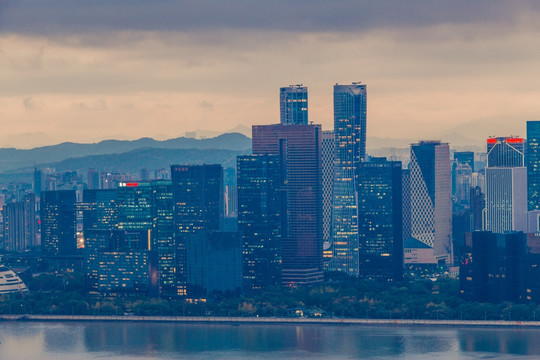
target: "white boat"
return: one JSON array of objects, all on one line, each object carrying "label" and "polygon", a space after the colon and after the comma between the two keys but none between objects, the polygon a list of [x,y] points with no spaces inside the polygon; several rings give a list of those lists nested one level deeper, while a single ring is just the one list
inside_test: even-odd
[{"label": "white boat", "polygon": [[7,267],[0,264],[0,294],[19,292],[28,292],[28,288],[25,284],[16,273]]}]

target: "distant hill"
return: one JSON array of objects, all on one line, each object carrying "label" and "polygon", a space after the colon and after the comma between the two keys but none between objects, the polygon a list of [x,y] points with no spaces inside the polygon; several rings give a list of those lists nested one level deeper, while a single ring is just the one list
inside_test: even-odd
[{"label": "distant hill", "polygon": [[[153,151],[157,154],[156,150],[163,149],[178,150],[182,149],[201,150],[222,150],[243,153],[247,153],[251,148],[251,139],[239,133],[230,133],[207,139],[179,138],[161,141],[148,138],[143,138],[136,140],[107,140],[96,143],[86,144],[66,142],[56,145],[27,149],[0,148],[0,172],[7,173],[14,171],[19,172],[23,168],[36,166],[43,167],[51,167],[62,166],[62,161],[70,159],[74,165],[83,159],[76,160],[72,159],[90,156],[105,155],[104,159],[112,159],[111,154],[120,154],[145,149],[146,152],[134,153],[139,156]],[[105,162],[87,159],[91,163],[96,161],[102,165],[90,166],[99,169],[106,167],[113,167],[122,163],[111,164],[107,166]],[[212,151],[209,156],[221,156],[218,151]],[[211,158],[199,155],[200,159],[210,162]],[[152,164],[139,167],[152,167]],[[192,155],[196,157],[195,150]]]},{"label": "distant hill", "polygon": [[[144,148],[116,154],[93,155],[69,158],[58,162],[42,163],[39,167],[44,167],[55,168],[57,172],[74,171],[78,171],[84,178],[89,168],[94,168],[100,171],[112,171],[124,173],[138,174],[143,167],[152,170],[163,168],[168,168],[173,164],[222,164],[224,168],[231,167],[235,167],[237,156],[250,153],[249,149],[242,151],[218,149],[174,149]],[[16,181],[32,183],[33,166],[29,166],[0,173],[0,183],[4,184],[9,182]]]}]

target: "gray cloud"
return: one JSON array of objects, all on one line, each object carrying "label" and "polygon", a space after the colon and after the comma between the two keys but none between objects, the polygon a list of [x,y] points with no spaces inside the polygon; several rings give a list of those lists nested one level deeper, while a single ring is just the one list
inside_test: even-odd
[{"label": "gray cloud", "polygon": [[[106,0],[80,1],[2,0],[0,4],[0,31],[41,34],[60,33],[77,33],[104,30],[190,31],[205,29],[250,29],[292,31],[338,31],[367,30],[377,28],[427,26],[437,24],[463,24],[495,22],[502,26],[506,24],[527,24],[530,14],[540,11],[540,2],[531,0],[457,0],[449,1],[415,0],[392,1],[352,0],[319,1],[307,0],[275,0],[271,1],[233,0],[168,1],[124,0],[112,1]],[[535,26],[535,22],[530,20],[529,25]]]},{"label": "gray cloud", "polygon": [[42,109],[43,105],[42,103],[31,97],[27,97],[23,99],[23,106],[24,106],[26,110],[38,110]]}]

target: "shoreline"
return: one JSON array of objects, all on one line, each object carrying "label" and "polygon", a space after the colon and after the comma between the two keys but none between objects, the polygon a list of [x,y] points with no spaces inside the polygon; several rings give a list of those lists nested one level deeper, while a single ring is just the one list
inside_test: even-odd
[{"label": "shoreline", "polygon": [[323,325],[390,326],[433,326],[456,327],[484,327],[507,328],[540,328],[540,321],[516,321],[494,320],[449,320],[397,319],[366,319],[352,318],[348,319],[326,318],[287,318],[265,317],[219,317],[207,316],[203,317],[193,316],[140,316],[64,315],[41,315],[17,314],[15,315],[0,315],[0,322],[7,321],[58,322],[152,322],[187,324],[192,323],[220,324],[237,325],[243,324],[304,325]]}]

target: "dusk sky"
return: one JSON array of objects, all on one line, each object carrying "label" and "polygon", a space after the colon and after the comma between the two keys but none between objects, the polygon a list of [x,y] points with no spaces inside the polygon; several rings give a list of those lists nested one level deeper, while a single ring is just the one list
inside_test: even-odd
[{"label": "dusk sky", "polygon": [[455,132],[479,141],[489,135],[525,135],[525,120],[540,120],[540,1],[463,0],[449,1],[370,1],[348,0],[326,1],[254,1],[206,0],[194,2],[162,1],[18,1],[0,1],[0,145],[31,146],[67,141],[89,142],[109,138],[135,139],[141,137],[172,138],[197,129],[225,131],[240,125],[279,123],[279,87],[303,83],[309,91],[309,120],[333,128],[332,86],[360,80],[368,86],[368,136],[411,139],[432,138]]}]

